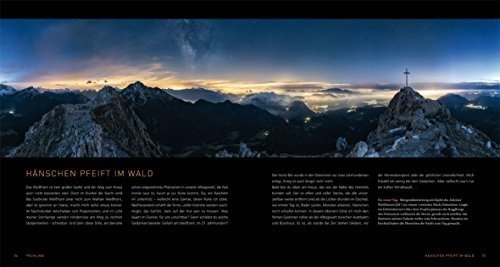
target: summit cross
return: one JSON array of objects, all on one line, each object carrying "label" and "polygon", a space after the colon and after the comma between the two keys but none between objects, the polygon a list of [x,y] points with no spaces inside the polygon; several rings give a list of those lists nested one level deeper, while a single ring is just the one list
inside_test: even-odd
[{"label": "summit cross", "polygon": [[406,76],[406,87],[408,87],[408,76],[410,73],[406,67],[406,71],[404,73]]}]

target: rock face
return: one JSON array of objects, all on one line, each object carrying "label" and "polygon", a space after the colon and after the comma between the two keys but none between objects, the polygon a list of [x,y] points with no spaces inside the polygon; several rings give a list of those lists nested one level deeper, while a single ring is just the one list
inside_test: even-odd
[{"label": "rock face", "polygon": [[24,140],[25,135],[31,126],[35,123],[41,120],[44,114],[50,111],[55,107],[62,104],[81,104],[86,103],[90,100],[78,92],[69,91],[54,93],[56,92],[46,91],[41,93],[33,87],[30,87],[11,94],[0,95],[0,156],[5,156],[13,148],[20,145]]},{"label": "rock face", "polygon": [[361,141],[357,143],[356,144],[356,145],[348,156],[349,157],[364,157],[365,155],[368,151],[368,145],[366,142],[362,141]]},{"label": "rock face", "polygon": [[345,139],[347,138],[342,137],[338,137],[336,143],[336,148],[338,151],[345,150],[347,148],[348,144],[347,140]]},{"label": "rock face", "polygon": [[410,87],[403,87],[390,102],[388,108],[379,119],[377,129],[370,133],[368,137],[368,146],[376,150],[380,156],[385,157],[499,157],[498,145],[494,144],[486,135],[470,126],[460,123],[451,116],[449,110],[443,107],[436,101],[424,98]]},{"label": "rock face", "polygon": [[379,155],[373,148],[369,148],[367,143],[363,141],[361,141],[357,143],[353,149],[347,156],[348,157],[354,157],[358,158],[365,157],[379,157]]},{"label": "rock face", "polygon": [[67,104],[58,106],[43,116],[41,120],[33,125],[25,135],[25,140],[22,144],[11,151],[8,156],[13,157],[154,157],[161,156],[159,148],[149,135],[144,124],[124,102],[120,94],[112,87],[103,87],[96,96],[94,100],[88,103],[75,105]]}]

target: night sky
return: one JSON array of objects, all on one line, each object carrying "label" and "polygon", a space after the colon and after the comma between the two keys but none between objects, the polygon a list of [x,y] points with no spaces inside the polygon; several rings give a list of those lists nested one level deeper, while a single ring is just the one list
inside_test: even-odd
[{"label": "night sky", "polygon": [[99,88],[106,84],[121,87],[138,80],[153,86],[176,88],[202,87],[230,92],[245,92],[251,90],[297,89],[302,90],[357,84],[404,83],[403,71],[407,66],[412,73],[410,80],[416,82],[464,82],[475,81],[490,82],[500,80],[500,20],[299,20],[241,20],[237,19],[217,20],[68,20],[19,20],[1,19],[0,24],[0,82],[20,88],[31,85],[49,88]]}]

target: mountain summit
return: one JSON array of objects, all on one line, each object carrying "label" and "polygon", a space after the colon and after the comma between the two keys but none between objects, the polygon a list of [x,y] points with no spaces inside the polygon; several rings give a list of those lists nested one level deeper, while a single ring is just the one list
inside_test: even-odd
[{"label": "mountain summit", "polygon": [[41,120],[33,125],[26,134],[24,143],[12,150],[8,156],[15,157],[153,157],[162,156],[159,148],[146,131],[146,127],[133,111],[125,104],[118,91],[111,87],[107,86],[98,92],[94,100],[88,103],[75,105],[69,104],[59,105],[43,116]]},{"label": "mountain summit", "polygon": [[386,111],[380,116],[377,128],[368,135],[368,145],[384,157],[494,157],[499,155],[498,146],[483,133],[469,125],[462,124],[452,117],[449,111],[434,100],[426,99],[410,87],[403,87],[391,100]]},{"label": "mountain summit", "polygon": [[0,85],[0,96],[7,95],[11,95],[17,92],[13,87],[7,85],[1,84]]},{"label": "mountain summit", "polygon": [[159,88],[155,87],[149,87],[145,85],[142,82],[138,81],[129,85],[121,91],[121,95],[127,100],[127,103],[134,107],[140,106],[144,105],[147,101],[152,99],[157,100],[164,100],[168,101],[173,99],[173,97],[163,90]]}]

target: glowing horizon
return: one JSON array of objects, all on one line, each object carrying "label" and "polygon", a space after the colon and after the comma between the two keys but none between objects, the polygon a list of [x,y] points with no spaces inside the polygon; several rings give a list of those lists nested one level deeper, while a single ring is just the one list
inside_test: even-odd
[{"label": "glowing horizon", "polygon": [[[404,83],[403,70],[408,67],[411,73],[410,84],[427,83],[500,82],[500,19],[425,20],[361,19],[278,20],[256,19],[200,19],[190,20],[148,19],[138,20],[116,19],[0,19],[0,82],[21,89],[30,86],[54,89],[98,90],[106,85],[122,88],[138,80],[151,87],[178,89],[198,87],[230,94],[245,94],[270,91],[291,95],[312,94],[319,90],[336,87],[370,91],[375,84],[388,84],[391,89]],[[441,89],[431,87],[418,89]]]}]

